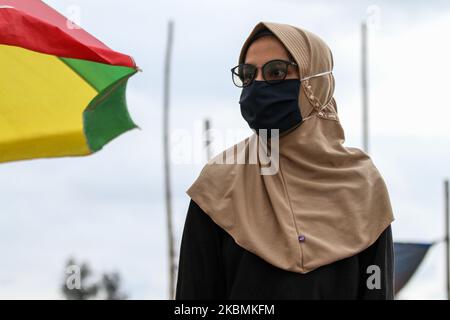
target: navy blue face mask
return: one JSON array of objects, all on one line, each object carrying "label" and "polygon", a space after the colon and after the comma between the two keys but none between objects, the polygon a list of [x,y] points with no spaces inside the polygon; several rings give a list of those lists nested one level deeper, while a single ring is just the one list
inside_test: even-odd
[{"label": "navy blue face mask", "polygon": [[252,129],[256,130],[257,135],[260,129],[278,129],[280,133],[288,130],[303,122],[298,103],[300,86],[300,79],[287,79],[272,85],[264,81],[254,81],[249,85],[243,88],[239,101],[242,115]]}]

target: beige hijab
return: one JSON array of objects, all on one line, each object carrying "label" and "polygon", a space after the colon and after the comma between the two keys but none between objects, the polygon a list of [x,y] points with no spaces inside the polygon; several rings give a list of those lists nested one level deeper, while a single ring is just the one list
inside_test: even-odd
[{"label": "beige hijab", "polygon": [[[367,154],[359,149],[344,146],[345,135],[337,114],[336,102],[333,97],[334,81],[332,74],[326,74],[301,81],[299,107],[304,121],[300,126],[279,139],[279,168],[276,174],[261,175],[262,164],[259,160],[252,164],[233,163],[229,164],[220,163],[224,155],[237,150],[236,159],[249,153],[251,146],[258,138],[255,134],[213,158],[203,169],[199,177],[187,191],[188,195],[221,227],[233,237],[237,244],[275,266],[285,270],[301,273],[307,273],[319,267],[356,254],[369,247],[391,223],[394,219],[387,188],[379,172]],[[260,22],[255,26],[242,47],[238,63],[244,63],[244,54],[252,36],[262,28],[266,27],[271,30],[292,55],[298,64],[301,79],[333,70],[333,60],[331,50],[319,37],[305,30],[286,24]]]}]

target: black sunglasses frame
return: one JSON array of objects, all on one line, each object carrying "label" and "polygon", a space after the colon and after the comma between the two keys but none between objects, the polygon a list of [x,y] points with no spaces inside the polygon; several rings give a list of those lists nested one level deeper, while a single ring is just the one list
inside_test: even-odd
[{"label": "black sunglasses frame", "polygon": [[[263,77],[265,82],[271,85],[273,85],[281,82],[284,81],[287,75],[288,68],[290,65],[294,66],[298,66],[298,64],[294,62],[280,59],[275,59],[273,60],[267,61],[261,68]],[[258,69],[255,65],[246,63],[243,63],[231,68],[232,78],[233,83],[238,87],[241,88],[248,86],[253,83],[254,79],[256,78],[258,73]],[[286,71],[285,75],[283,79],[275,80],[266,80],[264,69],[269,63],[273,63],[274,62],[282,62],[286,64]],[[252,66],[255,70],[255,71],[252,78],[248,83],[244,85],[244,83],[240,86],[235,82],[234,77],[235,75],[239,77],[239,74],[235,72],[236,69],[243,66],[248,65]]]}]

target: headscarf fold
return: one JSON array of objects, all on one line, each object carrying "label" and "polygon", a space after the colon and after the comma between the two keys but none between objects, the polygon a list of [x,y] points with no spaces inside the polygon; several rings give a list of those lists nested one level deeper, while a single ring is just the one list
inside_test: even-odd
[{"label": "headscarf fold", "polygon": [[335,85],[332,73],[326,73],[333,70],[333,59],[331,51],[322,39],[308,31],[291,25],[269,22],[258,22],[244,43],[239,58],[239,63],[244,63],[246,50],[254,34],[267,27],[286,48],[298,65],[301,82],[300,87],[299,106],[303,120],[301,125],[279,139],[279,160],[277,173],[269,175],[261,174],[262,164],[259,158],[255,163],[223,163],[224,155],[235,154],[235,159],[248,157],[253,145],[258,144],[258,136],[254,134],[211,159],[205,166],[187,193],[215,222],[232,236],[237,244],[275,266],[292,272],[307,273],[319,267],[356,254],[369,247],[392,222],[394,218],[387,188],[381,175],[368,154],[359,149],[344,146],[345,136],[338,116],[336,103],[333,97]]}]

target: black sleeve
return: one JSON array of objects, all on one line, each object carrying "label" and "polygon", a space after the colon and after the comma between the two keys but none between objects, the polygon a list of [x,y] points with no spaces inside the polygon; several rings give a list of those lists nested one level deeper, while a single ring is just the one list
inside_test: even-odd
[{"label": "black sleeve", "polygon": [[385,229],[375,243],[359,255],[360,274],[359,299],[363,299],[372,300],[376,299],[381,300],[394,300],[394,255],[392,233],[391,225]]},{"label": "black sleeve", "polygon": [[175,297],[176,300],[185,299],[225,299],[225,281],[222,261],[221,244],[221,228],[191,199],[186,218],[181,242],[178,273]]}]

